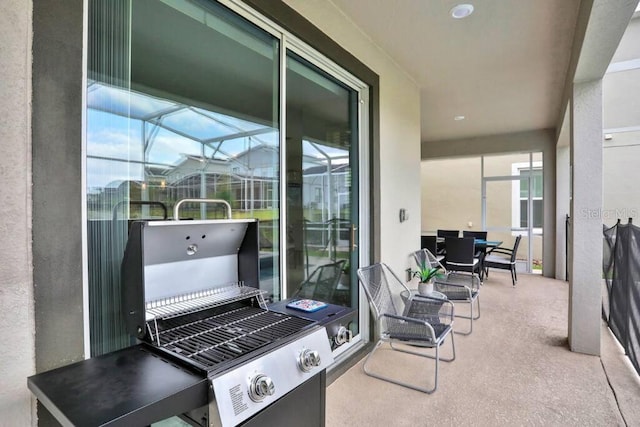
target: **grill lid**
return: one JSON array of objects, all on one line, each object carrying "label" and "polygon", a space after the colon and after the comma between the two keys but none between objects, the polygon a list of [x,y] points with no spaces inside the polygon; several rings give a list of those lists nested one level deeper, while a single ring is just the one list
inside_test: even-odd
[{"label": "grill lid", "polygon": [[122,272],[125,312],[127,319],[127,328],[132,335],[142,338],[146,335],[144,323],[159,317],[170,317],[197,309],[223,304],[226,299],[232,301],[262,294],[259,290],[258,223],[255,219],[236,220],[170,221],[139,221],[132,224],[122,264]]}]

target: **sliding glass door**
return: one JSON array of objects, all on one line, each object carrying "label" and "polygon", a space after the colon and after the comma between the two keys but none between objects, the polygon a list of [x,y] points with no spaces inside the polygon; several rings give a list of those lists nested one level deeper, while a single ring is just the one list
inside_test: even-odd
[{"label": "sliding glass door", "polygon": [[358,92],[349,87],[296,54],[288,51],[286,59],[287,78],[286,95],[286,182],[287,202],[286,209],[287,249],[287,295],[318,299],[335,304],[357,307],[357,282],[354,275],[358,265],[358,215],[357,186],[353,181],[358,175]]},{"label": "sliding glass door", "polygon": [[[85,135],[89,316],[92,355],[99,355],[129,345],[121,311],[120,266],[132,219],[170,219],[176,201],[186,198],[226,200],[232,206],[232,217],[260,219],[260,287],[273,302],[296,294],[357,308],[358,224],[359,211],[358,188],[363,184],[358,166],[365,137],[361,125],[367,113],[366,86],[297,39],[250,12],[242,2],[203,0],[89,0],[89,24],[87,46],[86,131]],[[225,218],[226,211],[215,205],[193,203],[183,205],[180,217],[199,219]],[[323,282],[310,291],[308,284]]]},{"label": "sliding glass door", "polygon": [[521,236],[516,262],[517,271],[542,273],[543,192],[542,153],[524,153],[522,154],[511,154],[483,157],[484,175],[482,181],[482,216],[483,228],[489,232],[489,239],[503,241],[503,246],[513,247],[516,237]]}]

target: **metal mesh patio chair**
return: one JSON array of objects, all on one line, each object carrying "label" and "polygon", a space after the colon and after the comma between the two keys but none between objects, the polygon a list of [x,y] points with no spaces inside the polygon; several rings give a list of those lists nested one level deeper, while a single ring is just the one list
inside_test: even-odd
[{"label": "metal mesh patio chair", "polygon": [[[449,300],[432,297],[414,295],[390,268],[385,263],[378,263],[373,265],[359,269],[357,273],[374,315],[379,339],[374,348],[367,357],[363,366],[364,372],[370,376],[429,394],[437,390],[440,355],[440,348],[448,335],[451,335],[452,357],[441,360],[449,362],[455,360],[455,345],[452,332],[454,313],[454,306]],[[371,371],[368,365],[376,351],[384,342],[388,342],[393,350],[428,358],[435,360],[434,384],[431,388],[403,382]],[[435,349],[435,355],[411,349],[413,347]]]},{"label": "metal mesh patio chair", "polygon": [[321,265],[314,269],[307,279],[303,281],[299,289],[291,296],[298,298],[308,298],[338,304],[343,303],[338,296],[338,288],[346,260],[339,260],[339,261]]},{"label": "metal mesh patio chair", "polygon": [[518,235],[515,240],[513,248],[506,248],[501,246],[494,248],[487,252],[483,265],[485,269],[485,273],[488,278],[489,268],[493,268],[506,270],[510,270],[513,286],[515,286],[517,282],[516,261],[517,250],[522,236]]},{"label": "metal mesh patio chair", "polygon": [[[456,314],[455,317],[467,319],[470,321],[469,329],[466,333],[456,330],[454,332],[464,335],[468,335],[472,333],[473,329],[473,321],[480,318],[480,301],[479,296],[480,284],[480,280],[477,274],[460,272],[448,272],[435,256],[428,249],[423,249],[412,253],[417,266],[426,265],[432,268],[441,267],[443,275],[435,279],[434,286],[434,290],[447,296],[447,298],[455,304],[460,303],[466,303],[470,304],[470,316]],[[477,309],[477,315],[474,316],[474,302]]]}]

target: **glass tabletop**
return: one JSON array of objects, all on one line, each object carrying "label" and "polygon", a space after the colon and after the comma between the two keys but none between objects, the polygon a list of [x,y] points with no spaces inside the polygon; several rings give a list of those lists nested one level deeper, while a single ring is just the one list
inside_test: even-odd
[{"label": "glass tabletop", "polygon": [[489,240],[479,239],[475,239],[475,245],[477,246],[496,247],[500,246],[503,242],[501,241]]}]

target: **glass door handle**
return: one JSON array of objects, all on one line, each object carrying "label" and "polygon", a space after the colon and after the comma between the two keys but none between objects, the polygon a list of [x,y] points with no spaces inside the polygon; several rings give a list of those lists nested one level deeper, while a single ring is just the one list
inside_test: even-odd
[{"label": "glass door handle", "polygon": [[357,243],[356,242],[356,232],[358,228],[355,224],[351,224],[351,251],[355,251],[358,247]]}]

